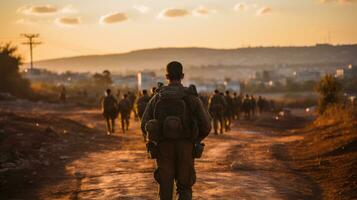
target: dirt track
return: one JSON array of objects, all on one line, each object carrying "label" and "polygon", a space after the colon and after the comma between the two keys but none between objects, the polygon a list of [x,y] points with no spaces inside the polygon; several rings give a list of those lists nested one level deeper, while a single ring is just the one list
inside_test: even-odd
[{"label": "dirt track", "polygon": [[[273,157],[279,150],[278,145],[302,139],[302,136],[290,136],[286,133],[281,136],[272,133],[268,130],[264,131],[257,131],[248,123],[240,124],[236,122],[232,131],[226,134],[217,136],[212,135],[205,141],[206,147],[203,158],[196,161],[197,181],[194,187],[194,199],[316,199],[318,188],[311,180],[287,168],[285,164]],[[113,140],[117,141],[115,146],[107,150],[89,153],[65,165],[66,174],[51,185],[46,183],[46,187],[39,188],[38,193],[41,198],[48,199],[154,199],[157,194],[157,187],[152,175],[155,165],[154,161],[147,158],[137,121],[126,134],[118,132],[114,137],[108,137],[109,145],[113,145]],[[99,113],[90,111],[67,115],[70,118],[94,128],[104,127]],[[106,141],[102,139],[102,145],[106,145]]]},{"label": "dirt track", "polygon": [[[145,147],[139,128],[138,122],[132,122],[129,132],[125,133],[118,132],[112,136],[104,136],[104,122],[98,110],[74,110],[59,108],[46,110],[42,108],[38,108],[34,111],[50,118],[46,121],[52,122],[51,117],[58,118],[67,118],[91,128],[91,133],[81,132],[79,138],[73,137],[74,141],[65,141],[73,146],[77,146],[76,151],[66,150],[59,155],[54,156],[53,161],[62,156],[66,157],[41,171],[36,171],[35,178],[27,187],[14,189],[15,193],[9,190],[9,195],[15,197],[32,197],[44,199],[155,199],[157,195],[157,186],[152,176],[155,166],[154,161],[147,159]],[[279,132],[266,128],[262,129],[249,122],[234,122],[233,130],[220,136],[211,135],[205,140],[206,146],[203,158],[196,160],[197,181],[194,187],[194,199],[319,199],[319,187],[310,179],[288,168],[286,164],[276,158],[282,151],[281,145],[286,145],[290,142],[303,139],[298,134],[287,131]],[[13,112],[24,111],[24,109],[7,105],[7,109]],[[78,138],[83,143],[79,145]],[[73,130],[70,134],[77,134]]]}]

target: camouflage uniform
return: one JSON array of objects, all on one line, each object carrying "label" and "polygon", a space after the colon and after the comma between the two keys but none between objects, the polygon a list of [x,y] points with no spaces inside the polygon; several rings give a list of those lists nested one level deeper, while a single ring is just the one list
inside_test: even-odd
[{"label": "camouflage uniform", "polygon": [[125,94],[123,99],[119,101],[118,110],[119,113],[121,118],[121,123],[122,131],[125,132],[129,127],[129,122],[131,110],[131,104],[126,95]]},{"label": "camouflage uniform", "polygon": [[230,95],[229,92],[226,92],[226,95],[224,96],[226,104],[224,115],[224,123],[226,131],[229,131],[230,129],[232,119],[234,115],[234,103],[233,99]]},{"label": "camouflage uniform", "polygon": [[250,119],[251,117],[251,104],[250,99],[248,95],[247,94],[243,101],[242,107],[245,115],[245,119]]},{"label": "camouflage uniform", "polygon": [[140,97],[137,101],[137,105],[138,113],[139,118],[142,119],[143,114],[147,105],[150,100],[150,96],[148,94],[144,94],[144,95]]},{"label": "camouflage uniform", "polygon": [[209,107],[209,111],[213,119],[213,125],[215,133],[216,134],[218,134],[218,122],[220,125],[220,131],[221,135],[223,133],[224,121],[223,117],[224,113],[224,108],[225,110],[226,104],[224,99],[219,93],[215,93],[210,99]]},{"label": "camouflage uniform", "polygon": [[117,111],[118,105],[117,101],[112,94],[107,96],[106,95],[102,101],[102,107],[103,115],[106,121],[107,128],[107,132],[108,134],[116,132],[115,131],[115,119],[117,116]]},{"label": "camouflage uniform", "polygon": [[195,143],[202,141],[210,132],[210,117],[199,98],[195,95],[190,94],[187,88],[184,87],[180,84],[176,83],[174,84],[170,84],[157,89],[156,93],[147,106],[143,116],[141,126],[145,138],[147,133],[145,127],[148,121],[153,119],[157,119],[156,114],[156,107],[159,101],[162,91],[173,89],[184,90],[187,95],[184,97],[184,101],[187,106],[190,118],[183,120],[193,124],[197,124],[196,129],[191,126],[187,129],[182,129],[185,131],[176,139],[167,139],[161,134],[157,143],[157,154],[156,158],[157,168],[154,174],[155,179],[159,184],[159,195],[161,200],[172,200],[173,190],[173,183],[176,182],[178,199],[184,200],[188,200],[192,199],[192,187],[196,180],[196,175],[194,165],[194,159],[193,154]]}]

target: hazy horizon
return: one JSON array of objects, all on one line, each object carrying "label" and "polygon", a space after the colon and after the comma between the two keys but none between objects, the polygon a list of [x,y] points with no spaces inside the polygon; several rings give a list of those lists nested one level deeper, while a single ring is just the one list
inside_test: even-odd
[{"label": "hazy horizon", "polygon": [[12,42],[19,47],[19,52],[24,58],[26,63],[29,59],[29,47],[21,44],[27,40],[19,35],[23,33],[40,33],[39,41],[43,43],[34,49],[34,61],[56,58],[69,57],[81,55],[98,55],[128,52],[139,49],[150,49],[160,47],[204,47],[220,49],[229,49],[250,46],[309,46],[318,43],[345,44],[357,43],[357,28],[355,24],[357,4],[355,0],[305,0],[295,1],[273,0],[269,1],[257,0],[227,0],[223,2],[219,2],[212,0],[201,0],[197,1],[183,0],[166,1],[162,0],[138,0],[132,1],[94,0],[90,1],[58,0],[20,0],[3,2],[0,8],[0,26],[4,27],[0,35],[0,43]]}]

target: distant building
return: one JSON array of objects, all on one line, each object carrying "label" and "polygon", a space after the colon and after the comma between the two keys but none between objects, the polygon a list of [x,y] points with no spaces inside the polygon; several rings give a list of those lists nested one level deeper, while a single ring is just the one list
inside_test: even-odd
[{"label": "distant building", "polygon": [[302,71],[294,72],[293,76],[294,76],[295,81],[299,82],[312,81],[319,80],[321,77],[321,72],[317,71],[309,70],[304,70],[306,71]]}]

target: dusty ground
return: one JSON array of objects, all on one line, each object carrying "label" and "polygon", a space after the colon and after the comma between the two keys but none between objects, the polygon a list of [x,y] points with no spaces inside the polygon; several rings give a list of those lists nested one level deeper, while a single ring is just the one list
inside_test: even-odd
[{"label": "dusty ground", "polygon": [[[61,149],[55,154],[47,154],[37,159],[41,162],[45,157],[50,161],[50,165],[36,165],[20,175],[26,174],[26,181],[20,177],[16,176],[20,185],[14,188],[14,183],[7,181],[9,169],[1,171],[2,185],[1,195],[6,199],[154,199],[157,194],[157,186],[154,181],[152,173],[155,167],[154,160],[148,160],[137,122],[132,123],[130,130],[125,134],[118,132],[112,136],[104,136],[104,125],[100,113],[96,110],[72,110],[65,112],[60,108],[46,110],[42,108],[33,110],[37,114],[32,116],[22,110],[11,109],[9,105],[2,112],[17,112],[15,119],[25,121],[29,119],[47,119],[40,122],[41,130],[49,131],[45,128],[55,123],[57,126],[52,127],[58,136],[54,138],[61,138],[61,142],[51,139],[52,145],[62,145]],[[291,135],[288,131],[282,132],[276,129],[260,128],[249,122],[234,122],[233,131],[217,136],[212,135],[205,141],[206,147],[203,158],[196,160],[197,182],[194,187],[194,199],[320,199],[320,188],[313,180],[303,174],[290,169],[285,162],[275,158],[276,151],[280,151],[275,146],[282,144],[286,145],[304,139],[298,134]],[[72,128],[65,143],[61,136],[62,131],[61,127]],[[6,131],[14,125],[3,123],[0,128]],[[79,133],[75,131],[77,127],[82,127]],[[30,122],[36,126],[36,120]],[[18,130],[14,130],[14,134],[18,134]]]}]

